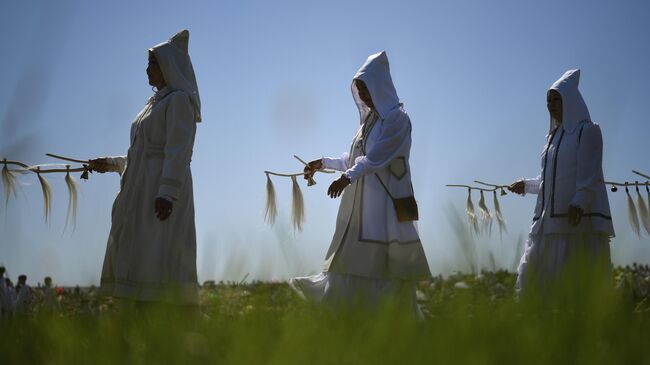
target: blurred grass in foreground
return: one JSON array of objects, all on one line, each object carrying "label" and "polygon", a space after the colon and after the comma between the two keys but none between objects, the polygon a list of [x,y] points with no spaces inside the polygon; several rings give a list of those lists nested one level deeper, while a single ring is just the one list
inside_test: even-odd
[{"label": "blurred grass in foreground", "polygon": [[330,311],[303,301],[283,283],[222,284],[201,288],[201,317],[163,305],[140,309],[125,307],[118,311],[106,300],[96,301],[101,311],[87,306],[95,301],[85,293],[61,295],[61,310],[47,314],[35,302],[31,313],[0,322],[0,364],[153,364],[197,363],[232,364],[350,364],[368,363],[513,364],[650,364],[650,305],[648,297],[650,286],[650,268],[641,266],[615,269],[613,283],[583,286],[578,293],[559,290],[543,297],[533,295],[517,299],[513,290],[515,275],[504,271],[484,272],[480,275],[457,274],[447,278],[437,277],[419,284],[418,298],[428,315],[427,320],[419,321],[400,311],[390,301],[374,312],[348,310]]}]

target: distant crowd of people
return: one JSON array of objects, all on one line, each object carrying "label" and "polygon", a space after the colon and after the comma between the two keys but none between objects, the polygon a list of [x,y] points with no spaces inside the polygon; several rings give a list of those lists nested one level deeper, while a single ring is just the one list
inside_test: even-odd
[{"label": "distant crowd of people", "polygon": [[[19,315],[24,315],[39,311],[53,312],[61,309],[61,297],[68,294],[75,296],[81,297],[81,289],[78,285],[74,289],[68,290],[61,287],[54,286],[52,278],[48,276],[44,278],[42,285],[39,281],[36,287],[32,288],[27,282],[27,276],[23,274],[19,275],[15,286],[10,278],[5,276],[6,270],[5,266],[0,266],[0,319],[4,319]],[[90,297],[94,297],[94,287],[89,291]],[[88,310],[92,310],[95,306],[91,306],[88,302]]]}]

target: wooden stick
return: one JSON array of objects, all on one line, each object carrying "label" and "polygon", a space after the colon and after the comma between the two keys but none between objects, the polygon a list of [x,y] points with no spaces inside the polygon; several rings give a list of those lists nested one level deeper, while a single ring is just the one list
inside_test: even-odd
[{"label": "wooden stick", "polygon": [[[267,174],[284,177],[300,176],[304,175],[304,172],[288,174],[286,173],[279,173],[271,171],[265,170],[264,173]],[[326,173],[331,174],[336,172],[337,171],[330,170],[326,170],[322,169],[324,170],[317,170],[317,172]]]},{"label": "wooden stick", "polygon": [[608,185],[617,186],[650,186],[650,182],[646,182],[642,183],[638,182],[633,183],[629,182],[624,182],[624,183],[609,181],[604,181],[604,184]]},{"label": "wooden stick", "polygon": [[304,175],[304,172],[299,173],[289,174],[278,173],[270,171],[264,171],[265,174],[268,174],[276,176],[287,177],[299,176]]},{"label": "wooden stick", "polygon": [[293,157],[302,163],[306,166],[309,164],[296,155],[293,155]]},{"label": "wooden stick", "polygon": [[476,190],[490,192],[495,191],[498,189],[496,187],[491,189],[484,188],[471,186],[462,184],[447,184],[446,187],[461,187],[466,188],[472,190]]},{"label": "wooden stick", "polygon": [[66,161],[79,163],[86,164],[90,161],[88,160],[83,160],[75,159],[63,156],[53,154],[49,153],[46,153],[47,156]]},{"label": "wooden stick", "polygon": [[31,171],[43,174],[44,173],[53,173],[72,172],[81,172],[87,169],[83,167],[81,168],[59,169],[54,169],[44,170],[42,169],[38,171],[34,170],[29,170]]},{"label": "wooden stick", "polygon": [[647,175],[637,171],[636,170],[632,170],[632,172],[636,174],[649,180],[650,180],[650,176]]},{"label": "wooden stick", "polygon": [[2,160],[2,163],[8,165],[16,165],[20,166],[24,168],[29,168],[30,166],[19,161],[17,161],[7,160],[6,158]]},{"label": "wooden stick", "polygon": [[497,188],[507,188],[510,186],[508,185],[499,185],[482,182],[483,181],[474,180],[474,182],[480,184]]},{"label": "wooden stick", "polygon": [[24,168],[21,170],[10,170],[16,172],[23,172],[28,171],[36,173],[36,172],[41,173],[51,173],[72,172],[81,172],[87,169],[85,167],[71,168],[68,167],[64,169],[59,168],[53,169],[42,169],[37,166],[31,166],[26,164],[19,161],[16,161],[3,159],[0,163],[11,165],[16,165]]}]

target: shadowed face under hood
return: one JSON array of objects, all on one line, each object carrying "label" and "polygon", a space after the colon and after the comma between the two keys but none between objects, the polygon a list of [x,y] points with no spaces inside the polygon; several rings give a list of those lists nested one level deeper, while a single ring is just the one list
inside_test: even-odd
[{"label": "shadowed face under hood", "polygon": [[[578,124],[584,120],[592,121],[587,107],[578,88],[580,76],[580,69],[568,70],[568,71],[550,87],[550,90],[554,90],[558,91],[562,98],[562,125],[565,131],[569,133],[573,132]],[[552,130],[554,126],[554,122],[552,119],[550,129]]]},{"label": "shadowed face under hood", "polygon": [[201,103],[197,84],[191,60],[188,52],[189,34],[189,30],[182,30],[167,41],[154,46],[150,50],[154,55],[159,65],[168,88],[172,90],[182,90],[189,96],[195,110],[195,120],[197,123],[201,121]]},{"label": "shadowed face under hood", "polygon": [[357,79],[364,82],[370,94],[376,110],[382,119],[386,117],[391,110],[399,106],[399,100],[390,74],[388,58],[385,51],[369,56],[365,62],[353,77],[352,90],[353,97],[359,110],[362,123],[365,116],[371,109],[361,101],[357,88],[354,82]]}]

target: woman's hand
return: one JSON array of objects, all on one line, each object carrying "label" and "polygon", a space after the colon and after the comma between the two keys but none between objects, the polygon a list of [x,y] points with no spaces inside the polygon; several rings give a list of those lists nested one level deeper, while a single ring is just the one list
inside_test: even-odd
[{"label": "woman's hand", "polygon": [[166,220],[170,216],[172,212],[173,207],[173,203],[170,201],[161,197],[155,199],[154,208],[157,218],[162,221]]},{"label": "woman's hand", "polygon": [[322,159],[318,159],[316,160],[310,161],[304,168],[304,180],[308,180],[312,179],[314,174],[319,170],[323,169],[323,164]]},{"label": "woman's hand", "polygon": [[342,174],[340,178],[334,181],[330,186],[327,193],[331,198],[336,198],[340,196],[345,188],[349,185],[351,184],[351,182],[349,178],[344,174]]},{"label": "woman's hand", "polygon": [[304,179],[308,181],[308,186],[312,186],[316,184],[315,180],[313,179],[313,175],[319,170],[323,170],[323,163],[321,158],[320,159],[311,161],[305,166],[304,171]]},{"label": "woman's hand", "polygon": [[92,171],[93,171],[101,173],[105,173],[111,171],[111,169],[112,165],[108,162],[107,158],[99,158],[95,159],[91,159],[89,162],[88,166],[91,172]]},{"label": "woman's hand", "polygon": [[525,192],[525,184],[524,180],[520,180],[513,182],[508,188],[509,191],[519,195],[523,195]]}]

